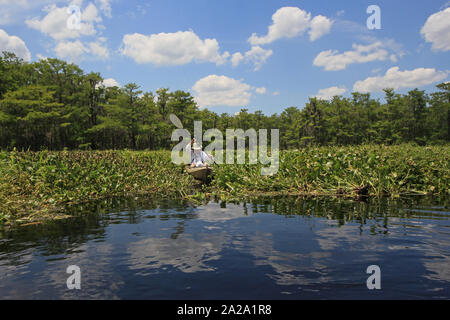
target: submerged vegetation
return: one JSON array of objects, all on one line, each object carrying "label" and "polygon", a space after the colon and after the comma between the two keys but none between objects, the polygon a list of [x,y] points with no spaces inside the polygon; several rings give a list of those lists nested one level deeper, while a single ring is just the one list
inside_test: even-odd
[{"label": "submerged vegetation", "polygon": [[171,162],[169,151],[84,151],[0,152],[0,209],[0,220],[7,223],[23,223],[61,217],[70,206],[91,200],[114,196],[166,196],[197,200],[213,197],[223,200],[240,199],[255,195],[330,195],[358,197],[367,195],[380,196],[386,195],[395,196],[406,194],[450,194],[450,146],[423,147],[410,145],[390,146],[367,146],[353,147],[311,147],[293,151],[280,152],[280,167],[278,173],[272,176],[261,176],[260,165],[225,165],[215,166],[215,177],[209,185],[197,185],[192,178]]}]

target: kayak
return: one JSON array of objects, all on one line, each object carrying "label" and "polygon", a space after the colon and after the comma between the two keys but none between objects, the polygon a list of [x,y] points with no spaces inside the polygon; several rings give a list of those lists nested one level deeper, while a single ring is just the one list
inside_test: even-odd
[{"label": "kayak", "polygon": [[203,181],[207,181],[207,180],[209,176],[212,172],[212,168],[210,167],[204,167],[194,168],[186,167],[186,172],[192,176],[197,180]]}]

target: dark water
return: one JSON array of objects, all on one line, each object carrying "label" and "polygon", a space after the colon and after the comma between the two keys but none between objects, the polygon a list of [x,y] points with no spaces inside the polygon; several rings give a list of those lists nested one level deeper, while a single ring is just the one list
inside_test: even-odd
[{"label": "dark water", "polygon": [[[410,198],[396,201],[389,200],[361,202],[326,198],[312,199],[279,198],[255,200],[252,204],[210,203],[196,207],[186,202],[145,200],[113,199],[79,208],[72,219],[43,225],[27,226],[0,232],[0,299],[7,299],[241,299],[450,299],[450,212],[447,199]],[[81,290],[69,290],[65,282],[69,276],[66,272],[68,265],[78,265],[81,271]],[[379,265],[381,272],[381,290],[368,290],[366,268],[371,265]]]}]

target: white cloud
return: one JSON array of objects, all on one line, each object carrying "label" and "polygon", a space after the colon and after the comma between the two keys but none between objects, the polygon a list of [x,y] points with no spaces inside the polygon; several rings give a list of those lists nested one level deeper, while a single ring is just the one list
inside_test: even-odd
[{"label": "white cloud", "polygon": [[[13,5],[20,6],[24,8],[35,7],[41,7],[49,3],[62,2],[69,2],[66,0],[0,0],[0,5]],[[74,0],[71,2],[79,4],[84,0]]]},{"label": "white cloud", "polygon": [[109,51],[105,45],[100,41],[98,42],[91,42],[87,45],[89,45],[89,50],[91,54],[99,58],[106,59],[110,58],[109,57]]},{"label": "white cloud", "polygon": [[112,16],[112,10],[110,2],[112,0],[96,0],[97,3],[100,3],[100,8],[105,16],[109,18],[113,17]]},{"label": "white cloud", "polygon": [[446,9],[438,12],[430,16],[421,30],[421,33],[425,40],[432,43],[432,49],[436,51],[450,51],[450,8],[446,8]]},{"label": "white cloud", "polygon": [[243,61],[247,63],[253,63],[254,67],[254,71],[258,71],[266,61],[274,52],[271,50],[264,49],[258,46],[254,46],[243,55],[239,52],[232,55],[231,61],[234,68],[235,67],[240,64],[239,63]]},{"label": "white cloud", "polygon": [[356,63],[364,63],[378,60],[379,61],[384,61],[389,58],[392,61],[397,61],[397,55],[393,53],[389,55],[386,45],[379,41],[369,45],[361,45],[353,44],[353,50],[340,53],[336,50],[329,50],[320,52],[313,61],[314,66],[324,67],[326,71],[337,71],[346,69],[348,65]]},{"label": "white cloud", "polygon": [[275,12],[272,17],[273,23],[269,26],[267,35],[259,37],[254,32],[248,40],[252,45],[261,45],[270,43],[278,39],[285,38],[293,38],[302,35],[310,28],[310,40],[312,41],[316,40],[330,31],[332,23],[331,20],[323,16],[316,16],[311,21],[311,13],[307,13],[306,11],[296,7],[282,7]]},{"label": "white cloud", "polygon": [[225,63],[229,55],[228,51],[221,55],[219,52],[219,45],[216,39],[208,39],[202,40],[192,31],[179,31],[175,33],[161,33],[148,36],[139,33],[127,34],[123,37],[123,46],[121,50],[122,54],[132,58],[138,63],[149,63],[160,66],[165,65],[181,65],[189,63],[193,61],[198,62],[211,62],[219,65]]},{"label": "white cloud", "polygon": [[4,30],[0,29],[0,53],[3,51],[7,51],[15,53],[17,56],[27,61],[31,61],[31,55],[24,41],[20,38],[16,36],[11,36],[7,34]]},{"label": "white cloud", "polygon": [[28,18],[30,13],[40,9],[50,4],[55,4],[61,2],[67,3],[67,0],[0,0],[0,25],[22,24]]},{"label": "white cloud", "polygon": [[105,87],[112,87],[116,86],[117,87],[121,87],[121,86],[116,80],[112,78],[107,78],[109,79],[104,79],[101,84]]},{"label": "white cloud", "polygon": [[333,98],[334,96],[338,96],[343,94],[348,91],[347,90],[345,87],[339,87],[335,86],[328,88],[319,90],[318,94],[314,96],[317,98],[325,100],[329,100]]},{"label": "white cloud", "polygon": [[258,87],[260,88],[255,88],[255,92],[259,94],[266,94],[267,90],[265,87]]},{"label": "white cloud", "polygon": [[238,66],[244,59],[244,57],[240,52],[236,52],[238,53],[233,54],[231,60],[233,68],[234,67]]},{"label": "white cloud", "polygon": [[193,89],[196,102],[202,107],[224,106],[237,107],[245,106],[250,102],[251,94],[251,86],[242,82],[241,80],[238,80],[224,76],[210,75],[203,78],[196,82],[192,89]]},{"label": "white cloud", "polygon": [[331,29],[332,25],[332,21],[326,17],[321,15],[317,15],[319,16],[314,17],[311,22],[311,28],[309,32],[311,42],[312,41],[314,41],[318,39],[324,35],[329,33]]},{"label": "white cloud", "polygon": [[56,54],[57,57],[61,59],[66,59],[70,61],[70,62],[79,61],[82,55],[86,54],[90,51],[89,50],[80,40],[75,40],[77,41],[62,41],[58,43],[54,50]]},{"label": "white cloud", "polygon": [[0,0],[0,5],[11,5],[15,4],[17,5],[26,6],[28,5],[28,1],[26,0]]},{"label": "white cloud", "polygon": [[376,74],[380,72],[381,70],[381,68],[376,68],[372,70],[371,73]]},{"label": "white cloud", "polygon": [[391,88],[395,89],[420,87],[444,80],[448,76],[448,71],[438,71],[433,68],[419,68],[412,70],[400,71],[398,67],[393,67],[388,70],[384,76],[370,77],[364,80],[358,81],[354,84],[353,91],[358,92],[380,92],[386,88]]},{"label": "white cloud", "polygon": [[107,48],[103,45],[102,41],[94,42],[90,42],[85,45],[79,40],[74,41],[59,41],[54,50],[57,57],[61,59],[65,59],[71,62],[78,62],[84,59],[88,55],[95,56],[93,57],[105,59],[109,58],[109,52]]},{"label": "white cloud", "polygon": [[26,20],[25,23],[30,27],[50,36],[56,40],[61,40],[73,38],[78,38],[82,36],[90,36],[96,34],[96,24],[101,22],[102,20],[95,5],[90,2],[85,9],[81,12],[80,27],[79,29],[68,29],[67,22],[70,16],[67,7],[58,7],[54,4],[46,8],[47,14],[41,21],[39,18],[34,18],[30,20]]},{"label": "white cloud", "polygon": [[40,60],[45,60],[49,57],[47,57],[39,53],[35,55],[37,56],[36,57]]},{"label": "white cloud", "polygon": [[280,92],[278,91],[276,91],[272,93],[274,94],[272,95],[276,96],[280,95]]},{"label": "white cloud", "polygon": [[245,53],[245,60],[246,60],[253,63],[254,65],[254,70],[256,71],[260,69],[261,67],[266,61],[273,53],[273,51],[264,49],[258,46],[255,46]]}]

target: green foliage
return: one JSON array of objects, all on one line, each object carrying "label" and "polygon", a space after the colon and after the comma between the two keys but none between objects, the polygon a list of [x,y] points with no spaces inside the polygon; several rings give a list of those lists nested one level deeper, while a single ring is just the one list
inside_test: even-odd
[{"label": "green foliage", "polygon": [[450,194],[450,170],[449,166],[450,152],[450,147],[421,147],[409,145],[388,146],[365,145],[356,147],[311,147],[305,148],[300,151],[286,151],[280,153],[280,167],[278,173],[272,176],[261,176],[261,165],[224,165],[217,168],[212,188],[218,194],[238,196],[244,194],[256,194],[277,193],[301,195],[369,195],[380,196],[384,195],[397,196],[401,194]]},{"label": "green foliage", "polygon": [[392,89],[386,89],[385,104],[371,98],[369,94],[353,93],[351,98],[335,97],[330,101],[313,98],[302,109],[292,106],[277,114],[267,116],[258,111],[251,113],[244,109],[232,116],[226,113],[219,115],[207,109],[199,109],[190,93],[178,90],[172,92],[167,88],[158,89],[155,94],[141,91],[139,86],[133,83],[127,84],[122,88],[103,86],[100,74],[92,72],[86,75],[78,66],[56,59],[47,59],[31,63],[24,62],[11,53],[4,52],[0,59],[0,147],[6,149],[15,147],[21,150],[106,149],[122,149],[145,150],[170,149],[174,144],[170,139],[173,126],[168,119],[169,113],[175,113],[187,129],[193,132],[194,121],[203,121],[203,131],[214,127],[224,132],[227,128],[257,129],[280,129],[280,145],[282,149],[293,149],[313,145],[399,144],[403,143],[430,144],[446,144],[450,139],[450,83],[443,83],[437,86],[438,91],[429,95],[416,89],[405,95],[395,93]]},{"label": "green foliage", "polygon": [[[141,91],[138,85],[131,83],[121,88],[103,86],[100,73],[85,74],[78,66],[56,59],[48,59],[28,63],[5,51],[0,57],[0,148],[13,151],[0,151],[0,199],[0,222],[40,219],[71,204],[101,197],[142,193],[156,195],[177,194],[198,202],[213,194],[227,198],[238,198],[248,194],[286,194],[397,195],[407,193],[449,193],[450,83],[442,83],[437,86],[438,91],[430,94],[416,89],[406,94],[399,94],[390,89],[385,90],[385,104],[371,98],[369,94],[353,93],[351,98],[335,97],[330,101],[311,98],[304,108],[290,107],[278,114],[267,116],[258,111],[251,113],[244,109],[232,116],[226,113],[219,115],[207,109],[199,109],[190,93],[162,88],[153,93]],[[174,144],[170,139],[174,127],[167,118],[174,112],[182,121],[184,127],[193,133],[194,121],[203,121],[203,131],[214,127],[224,132],[229,128],[280,129],[280,147],[285,150],[302,150],[281,152],[280,169],[277,175],[266,177],[261,176],[260,165],[224,165],[216,168],[216,176],[212,183],[191,195],[193,180],[171,163],[169,151],[66,151],[71,150],[152,150],[171,149]],[[435,145],[442,147],[420,147],[416,145]]]},{"label": "green foliage", "polygon": [[392,146],[365,145],[357,147],[308,147],[298,151],[284,151],[280,153],[280,167],[278,173],[272,176],[261,176],[261,165],[228,165],[214,166],[215,176],[210,185],[204,185],[199,189],[192,178],[171,162],[171,153],[167,151],[80,151],[5,152],[0,152],[0,199],[0,222],[21,222],[53,218],[72,205],[106,197],[127,195],[166,196],[184,197],[194,202],[200,202],[213,195],[224,200],[239,199],[251,195],[329,195],[354,196],[369,195],[438,194],[450,194],[450,147],[424,147],[408,145]]},{"label": "green foliage", "polygon": [[163,196],[170,194],[185,195],[190,188],[192,181],[190,176],[182,174],[178,167],[172,164],[169,152],[164,151],[146,152],[124,151],[74,151],[52,152],[48,151],[36,152],[12,152],[0,152],[0,197],[5,200],[0,204],[0,213],[9,220],[31,219],[35,216],[40,216],[67,204],[71,204],[103,197],[129,194],[134,195],[141,194]]}]

